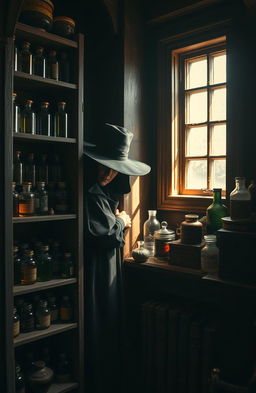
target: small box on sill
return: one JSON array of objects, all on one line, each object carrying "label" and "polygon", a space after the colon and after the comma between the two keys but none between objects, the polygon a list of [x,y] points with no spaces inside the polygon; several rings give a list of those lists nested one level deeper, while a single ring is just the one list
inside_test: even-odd
[{"label": "small box on sill", "polygon": [[195,269],[201,269],[201,249],[204,247],[205,243],[203,242],[199,244],[193,245],[187,244],[183,244],[180,240],[176,240],[171,242],[170,258],[169,264]]}]

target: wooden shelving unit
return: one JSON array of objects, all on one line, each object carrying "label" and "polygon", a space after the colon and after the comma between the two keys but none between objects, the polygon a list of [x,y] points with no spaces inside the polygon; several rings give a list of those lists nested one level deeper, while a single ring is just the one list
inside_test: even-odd
[{"label": "wooden shelving unit", "polygon": [[61,215],[56,214],[52,215],[39,216],[21,217],[13,217],[13,223],[17,224],[32,223],[38,223],[48,221],[55,221],[70,220],[74,220],[77,218],[76,214],[65,214]]},{"label": "wooden shelving unit", "polygon": [[20,285],[14,286],[13,291],[14,296],[18,296],[30,293],[47,290],[63,286],[70,285],[77,283],[77,279],[75,278],[70,278],[68,279],[54,279],[49,281],[41,282],[37,282],[33,284],[29,285]]},{"label": "wooden shelving unit", "polygon": [[56,81],[52,79],[40,77],[41,76],[27,74],[19,71],[14,71],[14,77],[16,84],[17,88],[27,88],[29,82],[30,88],[57,89],[59,90],[64,89],[77,90],[77,85],[60,81]]},{"label": "wooden shelving unit", "polygon": [[70,138],[56,137],[34,134],[36,135],[21,133],[14,133],[13,136],[14,141],[25,142],[29,142],[29,143],[33,142],[38,143],[44,142],[55,143],[76,144],[77,142],[76,138]]}]

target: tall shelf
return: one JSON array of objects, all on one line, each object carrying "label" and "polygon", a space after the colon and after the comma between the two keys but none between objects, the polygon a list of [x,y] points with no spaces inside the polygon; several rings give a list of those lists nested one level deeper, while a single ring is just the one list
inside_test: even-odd
[{"label": "tall shelf", "polygon": [[[26,350],[26,345],[37,344],[41,340],[57,338],[64,348],[68,341],[72,342],[71,364],[72,368],[72,381],[65,383],[53,382],[47,393],[84,392],[83,380],[84,370],[83,348],[84,338],[83,313],[83,217],[83,133],[84,39],[83,34],[77,34],[73,41],[17,22],[15,32],[15,41],[28,41],[35,45],[41,45],[49,49],[64,50],[68,52],[74,64],[72,75],[72,83],[63,82],[15,71],[13,58],[14,48],[14,38],[8,39],[6,47],[6,58],[5,69],[9,71],[5,81],[5,207],[5,228],[6,232],[5,245],[5,293],[6,303],[5,316],[6,346],[5,350],[8,373],[7,380],[7,393],[15,393],[15,355],[17,347]],[[63,214],[57,214],[42,216],[20,217],[13,217],[12,194],[12,188],[11,183],[13,179],[12,166],[13,154],[16,149],[27,152],[47,152],[60,154],[64,162],[65,179],[70,187],[70,193],[72,202],[70,212]],[[20,240],[30,242],[32,234],[38,236],[49,232],[49,236],[58,239],[71,250],[75,263],[75,277],[68,279],[54,279],[29,285],[13,285],[14,269],[12,252],[14,241]],[[12,92],[20,94],[22,98],[38,100],[66,100],[71,114],[72,132],[67,138],[17,133],[13,133],[12,118]],[[12,312],[15,301],[18,297],[27,297],[37,295],[43,295],[48,291],[56,291],[64,296],[67,292],[72,297],[74,305],[74,319],[67,323],[57,323],[44,330],[37,330],[27,333],[21,333],[13,339],[13,329]]]}]

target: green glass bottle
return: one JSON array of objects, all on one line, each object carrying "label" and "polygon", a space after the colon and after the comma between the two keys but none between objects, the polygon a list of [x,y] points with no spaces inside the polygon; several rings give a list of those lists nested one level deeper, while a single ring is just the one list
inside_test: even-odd
[{"label": "green glass bottle", "polygon": [[228,215],[228,211],[226,206],[222,203],[221,197],[221,193],[222,189],[220,188],[214,188],[213,191],[213,203],[207,208],[206,213],[207,221],[206,219],[207,225],[207,234],[216,234],[217,230],[221,228],[222,228],[222,222],[221,218],[226,216]]}]

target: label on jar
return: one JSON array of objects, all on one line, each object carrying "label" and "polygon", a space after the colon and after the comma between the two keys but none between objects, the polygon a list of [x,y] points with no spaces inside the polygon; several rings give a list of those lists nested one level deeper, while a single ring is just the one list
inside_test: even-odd
[{"label": "label on jar", "polygon": [[34,214],[35,212],[35,201],[34,199],[30,199],[25,201],[23,200],[22,199],[19,203],[19,214],[23,215],[27,215]]},{"label": "label on jar", "polygon": [[48,328],[50,326],[51,320],[51,316],[50,314],[48,315],[41,315],[37,316],[36,327],[36,328],[40,329],[41,328]]},{"label": "label on jar", "polygon": [[249,219],[251,215],[251,200],[234,200],[230,199],[230,213],[231,219]]},{"label": "label on jar", "polygon": [[13,337],[15,337],[19,335],[20,331],[20,321],[18,320],[14,322],[13,325]]},{"label": "label on jar", "polygon": [[63,321],[67,321],[71,320],[72,316],[72,309],[67,307],[61,307],[60,310],[60,319]]},{"label": "label on jar", "polygon": [[21,280],[24,281],[31,283],[36,281],[37,279],[37,268],[32,266],[25,266],[21,268]]}]

